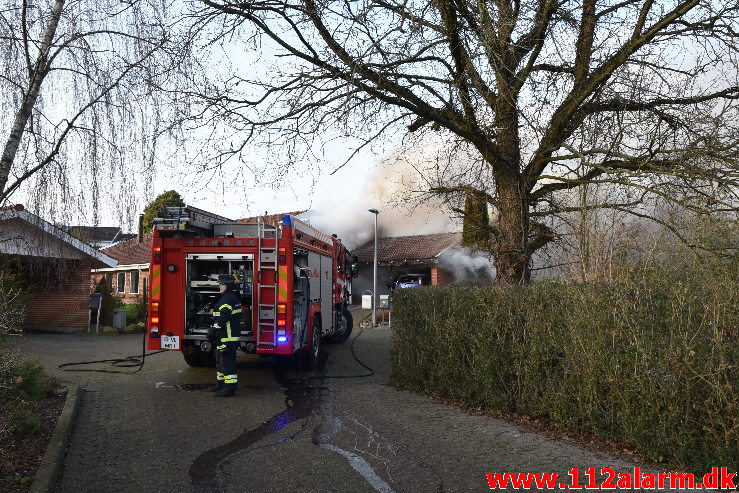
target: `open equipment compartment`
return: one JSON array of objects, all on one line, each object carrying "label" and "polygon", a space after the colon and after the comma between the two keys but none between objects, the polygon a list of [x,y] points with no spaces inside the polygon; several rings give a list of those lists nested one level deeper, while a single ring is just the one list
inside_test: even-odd
[{"label": "open equipment compartment", "polygon": [[252,340],[252,322],[251,317],[253,302],[253,283],[254,263],[253,254],[186,254],[185,317],[185,337],[189,339],[206,339],[208,329],[214,322],[212,312],[220,296],[218,278],[222,274],[230,274],[238,278],[238,293],[242,301],[241,332],[242,340]]}]

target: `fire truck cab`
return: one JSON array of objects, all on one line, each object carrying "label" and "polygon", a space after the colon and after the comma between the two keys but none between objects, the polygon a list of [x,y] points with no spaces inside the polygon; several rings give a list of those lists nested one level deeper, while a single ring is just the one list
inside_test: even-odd
[{"label": "fire truck cab", "polygon": [[317,363],[321,340],[343,342],[351,335],[353,322],[348,306],[352,277],[356,277],[355,260],[335,235],[328,235],[293,216],[286,214],[279,225],[266,224],[260,219],[253,223],[239,222],[189,206],[164,208],[154,223],[149,289],[148,349],[181,351],[187,364],[194,366],[211,366],[215,363],[212,343],[206,334],[213,321],[213,308],[219,297],[218,276],[224,274],[233,275],[238,281],[238,290],[242,303],[240,348],[248,353],[276,356],[299,355],[304,368],[313,369]]}]

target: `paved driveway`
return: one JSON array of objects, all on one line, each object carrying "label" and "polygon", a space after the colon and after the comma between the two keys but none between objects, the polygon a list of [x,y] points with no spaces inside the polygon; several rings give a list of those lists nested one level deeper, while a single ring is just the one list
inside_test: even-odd
[{"label": "paved driveway", "polygon": [[[423,397],[388,387],[390,331],[386,329],[365,329],[353,345],[357,357],[376,372],[372,377],[338,378],[369,373],[352,357],[352,339],[341,345],[323,345],[324,367],[316,374],[299,374],[258,356],[239,354],[239,390],[236,398],[216,399],[202,388],[213,379],[214,370],[187,367],[179,353],[169,352],[148,357],[142,372],[131,374],[63,372],[55,368],[62,363],[123,357],[141,352],[141,335],[105,336],[34,334],[23,337],[22,348],[27,355],[38,358],[64,381],[81,383],[86,390],[58,489],[63,493],[102,492],[183,492],[196,491],[241,492],[413,492],[422,491],[455,492],[488,490],[485,472],[566,472],[572,468],[613,466],[624,470],[633,466],[617,459],[535,434],[498,420],[482,416],[473,416]],[[92,367],[115,371],[111,366],[100,364]]]}]

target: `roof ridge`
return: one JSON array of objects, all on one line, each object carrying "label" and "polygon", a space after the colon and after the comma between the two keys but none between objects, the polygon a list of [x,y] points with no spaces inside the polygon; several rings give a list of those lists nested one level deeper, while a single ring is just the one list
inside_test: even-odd
[{"label": "roof ridge", "polygon": [[[134,242],[138,243],[138,235],[133,234],[136,235],[129,239],[122,241],[118,242],[103,249],[100,251],[120,247],[129,243]],[[153,236],[153,232],[151,232],[142,234],[142,244],[148,236]]]},{"label": "roof ridge", "polygon": [[380,237],[377,239],[382,239],[405,238],[409,238],[423,236],[437,236],[444,235],[461,234],[461,230],[460,232],[451,232],[429,233],[425,233],[413,235],[393,236]]}]

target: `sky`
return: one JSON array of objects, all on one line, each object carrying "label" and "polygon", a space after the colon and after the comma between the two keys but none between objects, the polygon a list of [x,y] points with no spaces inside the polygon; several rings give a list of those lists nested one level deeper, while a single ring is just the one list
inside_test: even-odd
[{"label": "sky", "polygon": [[[380,237],[458,231],[462,226],[439,201],[432,200],[421,203],[401,200],[409,195],[407,186],[417,174],[408,163],[407,155],[391,144],[364,150],[343,166],[353,143],[334,139],[321,148],[322,160],[319,166],[296,162],[278,181],[262,177],[263,184],[258,184],[249,172],[239,173],[240,164],[228,165],[222,172],[211,175],[198,171],[183,163],[182,156],[164,149],[157,153],[157,163],[152,167],[133,162],[117,168],[103,163],[93,176],[87,164],[71,156],[64,177],[66,185],[53,186],[55,192],[40,195],[35,181],[31,181],[10,199],[15,203],[24,204],[29,210],[54,223],[62,225],[111,226],[120,227],[126,232],[135,232],[138,216],[149,202],[165,191],[176,190],[187,204],[234,219],[259,215],[308,210],[303,218],[326,233],[336,233],[351,248],[371,239],[374,233],[374,215],[367,211],[371,208],[379,209],[378,228]],[[38,179],[47,181],[63,181],[50,170],[45,170]],[[252,151],[251,161],[259,162],[259,151]]]},{"label": "sky", "polygon": [[[319,168],[297,163],[278,179],[262,179],[275,187],[257,183],[249,173],[239,173],[239,164],[230,165],[214,175],[198,172],[183,163],[188,162],[202,167],[207,158],[195,155],[195,159],[180,159],[176,151],[158,149],[156,166],[147,169],[139,163],[128,163],[129,170],[120,172],[103,170],[93,176],[81,166],[79,170],[70,172],[68,188],[71,192],[48,199],[64,205],[66,213],[44,218],[65,224],[119,226],[129,233],[134,230],[137,217],[147,203],[165,191],[176,189],[188,204],[235,219],[266,213],[270,214],[310,209],[309,221],[326,232],[339,234],[349,245],[358,245],[372,237],[374,216],[366,210],[373,207],[379,210],[378,225],[382,236],[396,236],[461,230],[459,221],[450,217],[450,211],[439,202],[432,200],[416,207],[411,203],[399,199],[408,194],[404,185],[413,179],[406,157],[395,161],[394,157],[409,152],[391,138],[374,152],[362,152],[334,174],[329,174],[340,165],[348,154],[353,143],[327,138],[325,146],[317,151],[323,157]],[[256,50],[247,43],[228,44],[224,41],[223,45],[216,43],[207,58],[208,64],[227,78],[236,73],[268,77],[270,63],[274,62],[274,48],[264,41]],[[36,190],[31,187],[15,198],[16,202],[32,204]],[[413,150],[423,162],[423,153],[432,153],[433,149]],[[259,162],[258,150],[250,156],[252,162]],[[135,141],[121,143],[134,146]]]},{"label": "sky", "polygon": [[[351,247],[371,238],[374,230],[374,215],[367,211],[371,208],[379,209],[378,224],[381,237],[440,232],[458,231],[461,227],[436,200],[419,206],[397,199],[407,194],[404,185],[411,171],[407,164],[390,164],[400,145],[391,138],[372,150],[364,150],[342,167],[354,143],[337,139],[326,139],[324,145],[312,151],[321,156],[321,164],[296,163],[277,180],[264,177],[272,170],[266,170],[259,183],[238,164],[230,164],[217,173],[210,174],[197,171],[192,166],[207,166],[206,152],[197,155],[197,135],[185,135],[181,150],[176,148],[179,143],[169,143],[157,148],[155,165],[135,161],[113,164],[104,161],[94,166],[85,162],[83,151],[71,149],[66,157],[67,169],[62,172],[46,170],[12,197],[12,202],[22,204],[45,219],[61,225],[116,226],[127,232],[135,232],[138,216],[149,202],[165,191],[176,190],[187,204],[235,219],[267,213],[271,214],[302,210],[311,211],[306,217],[312,224],[328,233],[336,233]],[[258,51],[239,43],[212,46],[214,51],[208,53],[208,64],[227,77],[238,72],[268,74],[270,64],[274,61],[273,51],[265,42]],[[135,132],[119,132],[120,147],[140,148]],[[260,163],[260,150],[249,149],[247,158],[252,162]],[[50,97],[47,110],[53,115],[58,101]]]},{"label": "sky", "polygon": [[[367,210],[373,208],[380,211],[378,218],[378,236],[398,236],[456,231],[461,230],[461,223],[436,200],[406,202],[399,199],[408,194],[406,183],[416,173],[403,161],[393,161],[393,150],[382,156],[364,152],[332,174],[343,161],[342,157],[347,146],[337,143],[341,150],[326,149],[327,160],[320,170],[309,171],[299,166],[282,177],[279,188],[250,185],[247,178],[235,185],[224,178],[215,178],[209,185],[195,184],[204,180],[196,174],[186,177],[175,168],[157,172],[154,196],[172,188],[179,192],[187,204],[235,219],[259,215],[308,210],[302,218],[329,234],[336,233],[349,247],[356,247],[374,236],[374,215]],[[224,198],[224,192],[239,191],[243,185],[243,198]]]}]

